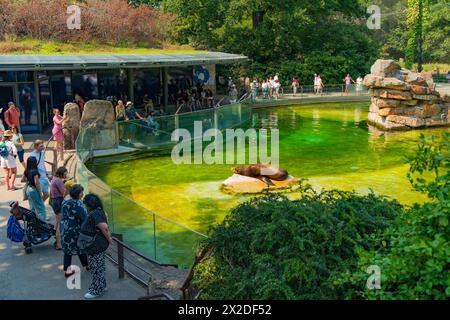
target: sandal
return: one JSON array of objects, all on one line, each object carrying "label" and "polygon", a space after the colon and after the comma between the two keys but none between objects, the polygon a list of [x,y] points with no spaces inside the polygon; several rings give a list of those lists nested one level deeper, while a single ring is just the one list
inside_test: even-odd
[{"label": "sandal", "polygon": [[61,251],[62,249],[62,247],[59,247],[58,249],[57,244],[55,241],[53,245],[55,250],[57,251]]}]

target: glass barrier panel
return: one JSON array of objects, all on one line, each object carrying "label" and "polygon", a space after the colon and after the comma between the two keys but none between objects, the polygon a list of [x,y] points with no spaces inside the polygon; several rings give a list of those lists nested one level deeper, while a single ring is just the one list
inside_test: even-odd
[{"label": "glass barrier panel", "polygon": [[155,228],[153,216],[150,212],[119,193],[112,191],[112,203],[114,215],[114,227],[113,232],[118,233],[123,235],[124,242],[128,244],[141,253],[151,259],[156,259],[155,240],[155,236],[154,232]]},{"label": "glass barrier panel", "polygon": [[156,260],[163,263],[170,264],[177,264],[181,268],[187,268],[191,266],[194,260],[197,250],[199,242],[205,238],[205,237],[196,233],[191,230],[163,218],[159,216],[155,216],[156,234]]}]

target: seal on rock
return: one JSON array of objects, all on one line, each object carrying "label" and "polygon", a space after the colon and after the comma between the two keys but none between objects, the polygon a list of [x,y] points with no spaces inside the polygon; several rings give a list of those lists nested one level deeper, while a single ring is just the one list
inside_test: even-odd
[{"label": "seal on rock", "polygon": [[274,167],[270,165],[260,164],[254,165],[242,166],[231,169],[233,173],[245,176],[256,178],[264,182],[269,186],[273,186],[274,184],[272,180],[278,181],[282,181],[286,180],[289,176],[288,171],[283,169],[279,169]]}]

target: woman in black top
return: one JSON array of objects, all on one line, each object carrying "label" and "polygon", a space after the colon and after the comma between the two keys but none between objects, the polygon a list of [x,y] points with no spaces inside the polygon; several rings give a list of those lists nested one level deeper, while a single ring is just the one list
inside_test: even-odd
[{"label": "woman in black top", "polygon": [[88,293],[84,294],[86,299],[93,299],[103,294],[106,289],[106,282],[105,273],[106,269],[105,264],[105,252],[109,244],[113,243],[111,233],[108,227],[106,214],[103,209],[103,206],[99,197],[93,194],[87,194],[84,199],[84,204],[86,207],[88,212],[88,216],[81,228],[80,232],[87,235],[95,236],[94,244],[87,249],[89,266],[92,274],[92,281]]},{"label": "woman in black top", "polygon": [[43,195],[39,181],[40,175],[38,169],[38,160],[34,157],[29,157],[27,160],[26,170],[22,179],[22,181],[27,183],[26,191],[26,195],[29,201],[30,209],[36,213],[41,220],[45,221],[46,214],[46,210],[45,205],[43,199]]}]

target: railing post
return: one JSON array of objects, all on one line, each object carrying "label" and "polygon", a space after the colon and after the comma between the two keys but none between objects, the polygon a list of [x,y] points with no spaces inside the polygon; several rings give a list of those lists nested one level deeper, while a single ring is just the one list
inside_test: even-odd
[{"label": "railing post", "polygon": [[121,234],[113,234],[114,237],[118,240],[117,245],[117,250],[118,258],[117,256],[118,265],[119,279],[123,279],[125,274],[124,263],[124,252],[122,243],[123,241],[123,235]]},{"label": "railing post", "polygon": [[214,113],[214,127],[215,129],[219,129],[219,123],[218,112],[215,108]]},{"label": "railing post", "polygon": [[174,117],[174,119],[175,129],[179,129],[179,117],[177,113]]},{"label": "railing post", "polygon": [[156,240],[157,242],[156,235],[156,217],[154,213],[153,215],[153,220],[154,242],[154,257],[156,261],[157,259],[157,249]]}]

